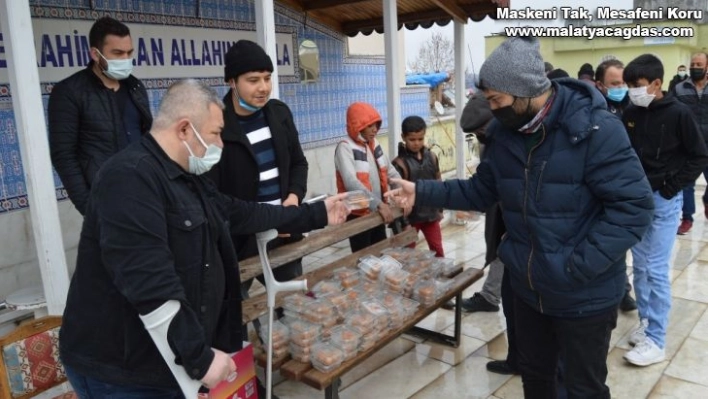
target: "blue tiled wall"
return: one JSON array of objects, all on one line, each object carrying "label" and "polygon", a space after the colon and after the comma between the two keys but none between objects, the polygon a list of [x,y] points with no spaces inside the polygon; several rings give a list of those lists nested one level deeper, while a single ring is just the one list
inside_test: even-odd
[{"label": "blue tiled wall", "polygon": [[[303,15],[276,4],[276,25],[278,30],[295,31],[296,43],[309,38],[316,42],[320,52],[320,80],[314,83],[280,83],[280,98],[290,106],[300,133],[300,139],[306,149],[332,144],[345,134],[345,115],[347,106],[353,101],[367,101],[378,109],[384,119],[383,128],[387,130],[386,84],[384,59],[352,57],[346,56],[346,42],[345,37],[321,25],[305,19]],[[72,17],[92,19],[105,13],[127,21],[139,20],[130,14],[137,13],[171,17],[185,17],[224,21],[241,21],[252,27],[256,17],[253,2],[245,0],[30,0],[33,14],[59,18],[65,15],[64,11],[69,8]],[[0,213],[28,206],[17,135],[7,86],[0,85],[0,159],[2,163],[0,170]],[[428,117],[428,88],[413,87],[404,89],[401,96],[403,117],[415,114]],[[169,81],[158,79],[147,84],[152,110],[155,112]],[[227,88],[220,79],[210,79],[209,83],[222,95],[226,93]],[[67,196],[55,174],[57,198],[62,199]],[[44,99],[45,110],[48,98],[45,94]],[[176,23],[185,24],[183,19]]]}]

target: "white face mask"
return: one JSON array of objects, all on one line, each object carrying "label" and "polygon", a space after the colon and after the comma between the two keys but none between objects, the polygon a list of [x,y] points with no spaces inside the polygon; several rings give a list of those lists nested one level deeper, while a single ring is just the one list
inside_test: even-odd
[{"label": "white face mask", "polygon": [[115,80],[123,80],[129,77],[132,72],[133,66],[132,62],[133,60],[132,58],[124,59],[110,60],[106,59],[97,49],[97,53],[106,61],[107,65],[107,69],[103,70],[103,73],[108,77]]},{"label": "white face mask", "polygon": [[688,74],[687,71],[678,71],[678,76],[682,78],[684,78],[689,75]]},{"label": "white face mask", "polygon": [[198,132],[190,121],[190,126],[193,130],[198,140],[207,150],[202,158],[195,156],[189,145],[184,140],[183,142],[187,148],[190,154],[189,159],[189,164],[188,168],[190,173],[197,175],[200,175],[207,172],[221,160],[222,149],[214,144],[206,145]]},{"label": "white face mask", "polygon": [[635,105],[641,107],[648,107],[655,97],[655,94],[649,94],[647,91],[647,86],[640,86],[642,87],[630,88],[629,91],[629,97],[631,102]]}]

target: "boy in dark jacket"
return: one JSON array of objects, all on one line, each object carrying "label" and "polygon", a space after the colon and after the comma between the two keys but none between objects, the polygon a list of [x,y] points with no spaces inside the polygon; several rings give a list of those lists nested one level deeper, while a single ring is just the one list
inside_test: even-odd
[{"label": "boy in dark jacket", "polygon": [[[402,121],[402,137],[403,143],[399,143],[398,154],[392,163],[403,179],[414,182],[420,179],[429,179],[442,180],[437,156],[425,146],[426,123],[420,116],[409,116]],[[408,217],[408,221],[418,232],[422,231],[430,250],[435,252],[437,257],[444,257],[440,224],[442,209],[431,207],[414,207]]]},{"label": "boy in dark jacket", "polygon": [[672,96],[666,96],[661,90],[664,73],[663,65],[657,57],[645,53],[628,64],[623,73],[624,80],[629,88],[629,97],[633,105],[624,111],[623,120],[633,147],[638,155],[652,189],[655,207],[652,223],[640,242],[632,248],[634,281],[639,317],[639,325],[630,335],[629,342],[636,346],[623,357],[633,365],[646,366],[665,360],[665,339],[671,302],[670,260],[683,202],[683,188],[695,180],[708,164],[708,152],[697,124],[689,108]]}]

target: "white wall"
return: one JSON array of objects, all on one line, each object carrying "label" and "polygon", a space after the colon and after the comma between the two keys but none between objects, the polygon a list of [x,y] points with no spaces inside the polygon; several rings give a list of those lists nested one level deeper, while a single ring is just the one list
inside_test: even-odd
[{"label": "white wall", "polygon": [[[385,48],[384,35],[374,32],[367,36],[360,33],[354,37],[347,38],[348,55],[353,56],[385,56]],[[398,42],[399,72],[402,77],[401,85],[405,85],[405,77],[406,71],[405,36],[404,29],[398,30]]]},{"label": "white wall", "polygon": [[[30,211],[25,209],[0,215],[0,223],[3,227],[0,231],[0,301],[8,295],[19,289],[41,284],[41,276],[36,254],[34,239],[31,229]],[[70,272],[74,271],[80,230],[83,218],[69,201],[62,201],[58,205],[65,249],[67,257],[67,262]]]}]

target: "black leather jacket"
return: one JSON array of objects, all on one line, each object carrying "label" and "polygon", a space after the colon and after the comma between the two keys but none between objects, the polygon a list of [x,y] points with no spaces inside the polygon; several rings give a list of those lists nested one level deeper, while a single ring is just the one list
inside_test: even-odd
[{"label": "black leather jacket", "polygon": [[[52,90],[48,106],[49,139],[52,162],[70,198],[80,213],[84,214],[91,186],[97,171],[106,160],[127,146],[123,118],[117,103],[115,93],[104,85],[100,79],[93,71],[93,62],[85,69],[76,73],[57,84]],[[152,122],[147,91],[140,81],[131,75],[123,82],[128,89],[131,98],[141,114],[141,131],[144,135],[150,130]]]}]

